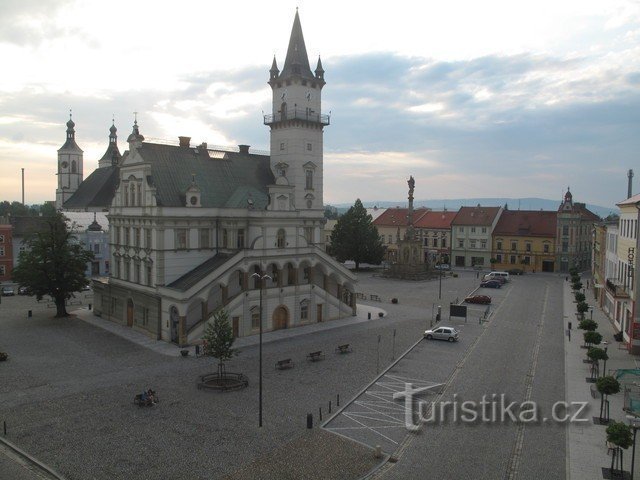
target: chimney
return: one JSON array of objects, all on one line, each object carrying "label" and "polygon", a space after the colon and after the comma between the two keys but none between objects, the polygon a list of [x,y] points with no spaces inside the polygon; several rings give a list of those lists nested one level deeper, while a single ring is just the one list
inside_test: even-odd
[{"label": "chimney", "polygon": [[631,169],[629,169],[628,174],[628,191],[627,198],[631,198],[633,196],[632,193],[632,179],[634,175],[633,170]]},{"label": "chimney", "polygon": [[198,147],[203,149],[206,150],[207,150],[207,144],[206,142],[202,142],[200,146]]},{"label": "chimney", "polygon": [[248,145],[238,145],[239,149],[239,153],[244,154],[249,154],[249,150],[250,146]]},{"label": "chimney", "polygon": [[188,148],[190,147],[190,143],[191,137],[179,136],[179,146]]}]

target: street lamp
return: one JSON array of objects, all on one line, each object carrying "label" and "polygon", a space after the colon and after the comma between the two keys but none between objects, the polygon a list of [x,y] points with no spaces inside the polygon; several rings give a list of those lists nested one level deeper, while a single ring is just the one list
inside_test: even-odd
[{"label": "street lamp", "polygon": [[637,431],[640,427],[640,419],[636,417],[628,416],[627,417],[630,426],[633,430],[633,439],[632,454],[631,469],[631,473],[630,480],[633,480],[634,476],[635,457],[636,437]]},{"label": "street lamp", "polygon": [[263,322],[263,289],[264,279],[268,279],[273,280],[270,276],[265,274],[253,273],[252,276],[258,278],[260,282],[259,311],[260,318],[259,333],[259,427],[262,427],[262,344]]}]

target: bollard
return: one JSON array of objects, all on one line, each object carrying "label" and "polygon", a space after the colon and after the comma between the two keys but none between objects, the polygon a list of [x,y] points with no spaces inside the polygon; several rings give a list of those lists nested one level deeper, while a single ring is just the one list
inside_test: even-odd
[{"label": "bollard", "polygon": [[28,310],[28,318],[32,318],[32,310]]},{"label": "bollard", "polygon": [[376,445],[374,451],[374,457],[377,458],[381,458],[382,456],[381,446],[380,445]]},{"label": "bollard", "polygon": [[312,429],[313,427],[313,415],[310,413],[308,413],[307,416],[307,427],[308,429]]},{"label": "bollard", "polygon": [[340,404],[340,397],[338,393],[337,395],[337,405],[339,408]]},{"label": "bollard", "polygon": [[572,322],[570,322],[572,321],[568,322],[568,329],[571,330],[572,328]]},{"label": "bollard", "polygon": [[330,399],[329,404],[329,408],[328,412],[331,413],[332,411],[332,403]]},{"label": "bollard", "polygon": [[199,345],[195,345],[195,353],[196,357],[199,356],[200,352],[200,347]]},{"label": "bollard", "polygon": [[8,435],[7,434],[7,428],[6,421],[3,421],[3,426],[4,436]]},{"label": "bollard", "polygon": [[88,310],[92,310],[92,305],[90,302],[88,305]]},{"label": "bollard", "polygon": [[368,312],[367,316],[368,314],[368,320],[372,319],[371,318],[371,312]]},{"label": "bollard", "polygon": [[322,421],[323,417],[322,419],[322,409],[323,408],[319,407],[319,421]]}]

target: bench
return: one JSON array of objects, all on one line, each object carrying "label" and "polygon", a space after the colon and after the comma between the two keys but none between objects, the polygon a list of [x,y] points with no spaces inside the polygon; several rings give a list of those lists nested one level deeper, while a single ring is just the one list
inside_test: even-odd
[{"label": "bench", "polygon": [[379,296],[377,295],[375,295],[371,294],[370,296],[370,300],[375,301],[381,301]]},{"label": "bench", "polygon": [[316,361],[320,361],[318,360],[324,359],[324,354],[321,352],[323,351],[315,351],[317,352],[312,352],[307,355],[307,359],[315,362]]},{"label": "bench", "polygon": [[287,358],[287,359],[280,360],[276,362],[275,367],[277,369],[283,370],[284,369],[292,368],[294,367],[294,363],[291,358]]},{"label": "bench", "polygon": [[336,346],[335,352],[338,353],[342,354],[351,352],[352,350],[352,346],[351,348],[350,344],[344,344],[337,347]]}]

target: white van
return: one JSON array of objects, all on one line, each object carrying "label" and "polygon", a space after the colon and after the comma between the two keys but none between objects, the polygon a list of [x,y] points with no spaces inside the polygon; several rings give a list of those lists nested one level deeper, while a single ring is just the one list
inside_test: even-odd
[{"label": "white van", "polygon": [[498,277],[502,278],[507,282],[510,280],[508,272],[500,271],[493,271],[483,276],[484,280],[488,280],[497,278]]}]

